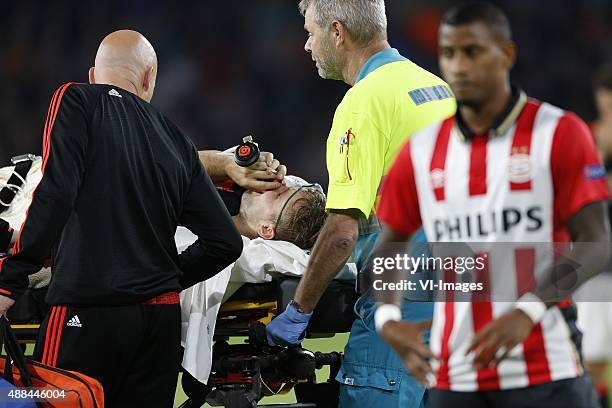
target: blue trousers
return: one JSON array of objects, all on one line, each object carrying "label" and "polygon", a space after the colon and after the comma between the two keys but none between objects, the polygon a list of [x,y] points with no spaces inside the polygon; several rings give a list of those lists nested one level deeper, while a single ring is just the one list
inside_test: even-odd
[{"label": "blue trousers", "polygon": [[[340,408],[367,408],[371,407],[400,408],[415,408],[424,407],[423,397],[425,391],[424,387],[415,381],[405,370],[402,362],[399,357],[377,333],[374,326],[375,301],[368,295],[359,298],[353,309],[356,315],[344,353],[343,364],[336,378],[340,385]],[[428,320],[433,316],[433,302],[404,302],[402,309],[402,319],[412,321]],[[361,236],[354,251],[354,257],[359,267],[365,265],[374,246],[378,233]]]}]

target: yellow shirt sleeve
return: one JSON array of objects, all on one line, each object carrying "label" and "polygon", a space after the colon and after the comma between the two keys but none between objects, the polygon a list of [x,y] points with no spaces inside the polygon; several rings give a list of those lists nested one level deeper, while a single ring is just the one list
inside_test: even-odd
[{"label": "yellow shirt sleeve", "polygon": [[364,217],[368,218],[373,208],[385,164],[384,159],[388,135],[383,134],[367,114],[351,112],[335,118],[327,143],[327,163],[329,178],[329,183],[326,210],[349,209],[359,209]]}]

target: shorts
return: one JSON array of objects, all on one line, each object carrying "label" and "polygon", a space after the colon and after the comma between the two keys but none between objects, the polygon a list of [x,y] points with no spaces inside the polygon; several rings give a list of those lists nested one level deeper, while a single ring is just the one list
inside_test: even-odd
[{"label": "shorts", "polygon": [[429,392],[427,408],[454,408],[458,407],[481,408],[558,408],[562,407],[575,408],[600,408],[598,397],[593,387],[590,377],[585,375],[581,377],[561,380],[524,388],[495,391],[471,392],[462,392],[434,389]]}]

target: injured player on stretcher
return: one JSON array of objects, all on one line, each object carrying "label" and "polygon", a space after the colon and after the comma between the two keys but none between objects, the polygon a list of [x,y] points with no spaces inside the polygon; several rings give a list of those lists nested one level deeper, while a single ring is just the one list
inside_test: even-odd
[{"label": "injured player on stretcher", "polygon": [[[244,283],[257,283],[270,282],[275,276],[284,275],[300,277],[308,264],[308,251],[312,246],[325,220],[325,196],[321,187],[294,176],[286,176],[283,187],[261,193],[248,191],[237,185],[218,187],[218,191],[222,198],[243,238],[243,253],[237,261],[213,277],[181,292],[182,327],[183,367],[195,378],[204,384],[208,379],[212,361],[212,347],[216,320],[221,304],[227,299]],[[0,215],[0,221],[4,220],[9,225],[8,237],[16,238],[32,198],[32,194],[41,178],[41,159],[34,161],[25,178],[25,182],[8,207]],[[198,238],[187,229],[179,226],[175,236],[178,253],[182,252]],[[39,288],[48,286],[51,275],[50,268],[45,268],[40,272],[30,276],[30,287]],[[13,166],[0,168],[0,186],[4,186],[13,172]],[[343,278],[354,279],[356,272],[354,265],[350,264],[338,276]]]},{"label": "injured player on stretcher", "polygon": [[[243,238],[243,252],[236,262],[212,278],[184,290],[181,294],[183,361],[183,368],[199,381],[206,383],[211,369],[213,338],[218,311],[223,301],[227,299],[244,283],[257,283],[268,282],[278,275],[301,276],[308,262],[307,250],[313,245],[325,219],[325,197],[320,187],[293,176],[285,176],[286,186],[263,193],[226,189],[218,190]],[[179,253],[196,240],[196,236],[180,226],[175,237]]]}]

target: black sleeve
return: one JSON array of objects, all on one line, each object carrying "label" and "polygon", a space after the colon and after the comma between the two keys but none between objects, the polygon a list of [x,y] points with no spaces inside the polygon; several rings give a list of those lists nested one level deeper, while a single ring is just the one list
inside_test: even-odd
[{"label": "black sleeve", "polygon": [[28,286],[27,276],[40,270],[45,259],[49,257],[52,248],[57,242],[73,207],[84,172],[88,135],[87,103],[82,93],[75,89],[74,85],[69,83],[62,86],[55,93],[51,102],[43,134],[43,148],[42,179],[33,194],[33,200],[27,212],[27,216],[13,249],[13,255],[0,259],[0,293],[16,299]]},{"label": "black sleeve", "polygon": [[196,159],[193,163],[193,170],[190,190],[179,222],[198,236],[198,240],[179,255],[179,261],[183,274],[180,283],[184,289],[213,276],[235,261],[242,253],[242,239],[208,174],[197,157],[197,153],[194,146],[193,154]]}]

